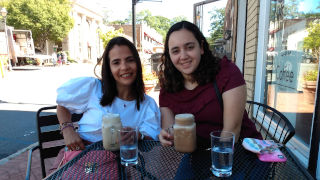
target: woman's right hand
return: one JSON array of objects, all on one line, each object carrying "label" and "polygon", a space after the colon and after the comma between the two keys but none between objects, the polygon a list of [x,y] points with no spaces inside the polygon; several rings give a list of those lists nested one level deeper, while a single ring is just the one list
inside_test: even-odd
[{"label": "woman's right hand", "polygon": [[168,130],[163,129],[160,131],[159,138],[159,139],[162,145],[165,146],[172,146],[173,144],[173,142],[174,136],[167,131]]},{"label": "woman's right hand", "polygon": [[77,150],[81,150],[85,149],[84,143],[83,142],[78,133],[72,127],[68,127],[64,129],[63,130],[64,141],[69,150],[75,151]]}]

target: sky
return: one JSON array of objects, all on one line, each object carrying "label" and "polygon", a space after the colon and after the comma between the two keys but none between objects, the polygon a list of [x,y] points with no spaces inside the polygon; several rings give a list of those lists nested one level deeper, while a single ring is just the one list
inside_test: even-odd
[{"label": "sky", "polygon": [[319,0],[305,0],[299,3],[299,11],[308,12],[319,12],[319,9],[315,9],[319,6],[320,6]]},{"label": "sky", "polygon": [[[151,11],[153,16],[158,15],[160,15],[171,19],[171,18],[182,15],[186,17],[190,21],[192,21],[193,11],[193,4],[203,1],[204,0],[162,0],[162,2],[153,2],[149,0],[143,0],[145,1],[141,1],[136,4],[136,11],[137,13],[145,9],[147,9]],[[101,5],[104,5],[109,11],[110,9],[111,20],[116,20],[120,19],[122,20],[128,17],[130,11],[131,13],[132,9],[132,0],[108,0],[106,1],[100,1]]]},{"label": "sky", "polygon": [[[185,16],[188,21],[193,21],[193,5],[198,2],[202,2],[205,0],[139,0],[136,6],[136,13],[146,9],[150,10],[154,16],[159,15],[166,17],[170,19],[174,17],[181,16]],[[99,5],[94,9],[108,9],[109,21],[119,20],[123,20],[129,16],[129,14],[132,10],[132,0],[76,0],[93,7],[91,6]],[[299,11],[304,11],[304,12],[312,10],[313,11],[320,11],[315,9],[318,5],[319,0],[301,0],[299,6]],[[213,3],[206,4],[204,7],[204,16],[208,15],[208,11],[215,7],[220,7],[226,4],[227,0],[220,0]],[[208,19],[210,17],[204,17],[204,19]],[[161,2],[154,2],[156,1],[163,1]]]}]

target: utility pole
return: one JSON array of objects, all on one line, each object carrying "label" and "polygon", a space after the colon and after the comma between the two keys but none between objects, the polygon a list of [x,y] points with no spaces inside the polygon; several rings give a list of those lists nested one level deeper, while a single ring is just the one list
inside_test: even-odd
[{"label": "utility pole", "polygon": [[133,37],[132,35],[133,39],[133,43],[136,47],[136,15],[135,8],[137,1],[138,0],[132,0],[132,29]]}]

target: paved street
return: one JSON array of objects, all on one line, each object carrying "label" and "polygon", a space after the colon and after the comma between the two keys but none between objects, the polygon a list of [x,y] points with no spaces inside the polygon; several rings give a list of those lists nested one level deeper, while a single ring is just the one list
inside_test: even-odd
[{"label": "paved street", "polygon": [[36,111],[41,107],[51,105],[55,105],[56,89],[64,82],[72,78],[82,76],[94,76],[93,71],[94,65],[90,64],[73,64],[71,65],[56,67],[46,67],[24,66],[15,68],[12,72],[7,73],[5,78],[0,78],[0,124],[1,122],[0,131],[0,160],[23,149],[38,141],[37,140],[36,127]]}]

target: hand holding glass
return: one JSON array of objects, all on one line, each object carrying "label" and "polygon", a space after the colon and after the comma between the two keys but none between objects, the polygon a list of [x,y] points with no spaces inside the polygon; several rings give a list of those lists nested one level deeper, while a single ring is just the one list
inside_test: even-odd
[{"label": "hand holding glass", "polygon": [[120,152],[121,164],[127,166],[132,165],[136,165],[138,162],[138,133],[137,128],[133,127],[123,127],[119,130],[120,144]]},{"label": "hand holding glass", "polygon": [[220,177],[227,177],[232,175],[233,154],[234,148],[235,135],[231,132],[223,131],[214,131],[210,133],[211,139],[211,151],[212,167],[212,171],[215,176]]}]

